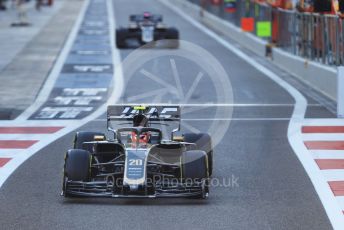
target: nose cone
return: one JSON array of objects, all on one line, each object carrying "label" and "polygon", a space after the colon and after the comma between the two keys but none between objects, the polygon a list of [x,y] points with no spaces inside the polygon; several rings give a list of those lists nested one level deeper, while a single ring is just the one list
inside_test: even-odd
[{"label": "nose cone", "polygon": [[131,193],[132,192],[138,191],[139,187],[140,186],[136,184],[132,184],[130,185],[129,185]]}]

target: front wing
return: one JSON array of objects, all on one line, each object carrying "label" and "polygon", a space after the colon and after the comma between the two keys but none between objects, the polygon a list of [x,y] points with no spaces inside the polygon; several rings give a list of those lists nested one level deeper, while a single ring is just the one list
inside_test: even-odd
[{"label": "front wing", "polygon": [[156,185],[153,194],[138,193],[122,192],[115,192],[113,185],[109,184],[104,181],[87,182],[77,181],[70,181],[67,179],[64,183],[64,190],[61,195],[68,196],[98,197],[119,198],[163,198],[176,197],[174,198],[183,197],[196,197],[207,198],[208,194],[207,180],[203,180],[199,182],[195,182],[191,184],[182,183],[178,183],[171,185]]}]

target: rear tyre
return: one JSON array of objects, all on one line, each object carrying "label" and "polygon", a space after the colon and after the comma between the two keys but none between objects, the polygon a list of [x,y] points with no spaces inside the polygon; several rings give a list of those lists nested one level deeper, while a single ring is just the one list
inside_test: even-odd
[{"label": "rear tyre", "polygon": [[193,133],[185,133],[184,135],[183,133],[184,141],[187,142],[196,144],[196,148],[199,150],[201,150],[207,153],[208,163],[209,176],[211,176],[213,172],[213,156],[212,141],[210,135],[206,133],[201,133],[197,134]]},{"label": "rear tyre", "polygon": [[181,159],[181,175],[183,180],[185,180],[185,183],[189,183],[193,181],[197,181],[202,183],[202,193],[193,198],[198,198],[205,199],[208,197],[209,189],[208,180],[209,182],[209,174],[207,166],[207,156],[206,152],[198,150],[190,150],[192,151],[187,151],[182,154]]},{"label": "rear tyre", "polygon": [[82,149],[87,150],[91,152],[90,149],[87,148],[87,146],[83,146],[83,143],[86,142],[90,142],[95,140],[95,136],[104,136],[104,140],[105,138],[105,134],[100,132],[90,132],[80,131],[82,132],[77,132],[74,139],[74,149]]},{"label": "rear tyre", "polygon": [[127,48],[126,41],[126,39],[128,31],[127,29],[117,29],[116,32],[116,44],[117,48]]},{"label": "rear tyre", "polygon": [[86,181],[89,179],[90,171],[91,156],[90,152],[84,150],[78,149],[72,149],[67,152],[65,156],[64,170],[63,175],[63,193],[65,197],[66,197],[70,196],[66,190],[67,184],[67,180],[78,181]]}]

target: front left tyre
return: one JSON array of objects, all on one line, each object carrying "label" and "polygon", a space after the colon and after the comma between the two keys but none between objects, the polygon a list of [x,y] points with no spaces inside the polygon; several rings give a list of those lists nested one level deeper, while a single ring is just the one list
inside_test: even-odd
[{"label": "front left tyre", "polygon": [[212,140],[209,134],[205,133],[187,133],[183,134],[183,140],[186,142],[193,143],[195,144],[197,149],[200,150],[205,151],[207,154],[208,162],[209,176],[211,176],[213,172],[213,151]]}]

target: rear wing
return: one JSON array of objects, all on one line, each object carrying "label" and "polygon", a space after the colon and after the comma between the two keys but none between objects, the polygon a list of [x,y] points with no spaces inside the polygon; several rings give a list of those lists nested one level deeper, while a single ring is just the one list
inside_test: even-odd
[{"label": "rear wing", "polygon": [[181,113],[180,106],[164,105],[150,105],[144,106],[122,105],[112,105],[107,107],[107,124],[108,130],[114,131],[122,127],[133,127],[133,119],[135,115],[140,114],[145,115],[148,119],[149,125],[153,127],[157,127],[163,130],[169,128],[171,132],[175,132],[180,130]]},{"label": "rear wing", "polygon": [[[134,22],[140,22],[144,21],[144,16],[142,14],[138,14],[136,15],[130,15],[129,17],[129,21]],[[162,22],[163,20],[163,16],[161,15],[151,15],[151,16],[150,20],[154,22]]]}]

